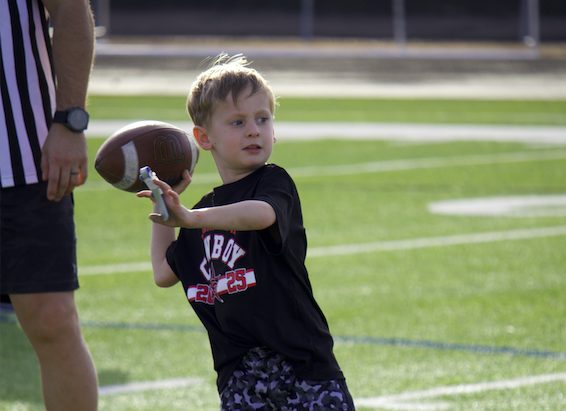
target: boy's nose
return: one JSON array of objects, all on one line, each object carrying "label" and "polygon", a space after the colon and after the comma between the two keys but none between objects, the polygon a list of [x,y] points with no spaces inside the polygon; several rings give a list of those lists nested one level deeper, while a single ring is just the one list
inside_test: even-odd
[{"label": "boy's nose", "polygon": [[255,137],[260,135],[260,130],[257,124],[253,123],[248,127],[247,132],[247,136],[250,137]]}]

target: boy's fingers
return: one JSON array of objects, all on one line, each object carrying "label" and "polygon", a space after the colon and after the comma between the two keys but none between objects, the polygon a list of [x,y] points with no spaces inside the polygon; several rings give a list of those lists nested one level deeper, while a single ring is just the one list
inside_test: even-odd
[{"label": "boy's fingers", "polygon": [[192,173],[189,172],[189,170],[185,170],[182,175],[182,177],[181,181],[174,186],[173,189],[176,193],[181,193],[185,191],[190,184],[192,180]]},{"label": "boy's fingers", "polygon": [[153,182],[165,191],[171,188],[167,183],[163,181],[156,178],[157,179],[153,179]]},{"label": "boy's fingers", "polygon": [[150,220],[154,223],[169,227],[175,227],[174,223],[173,223],[171,218],[170,218],[166,221],[164,221],[161,214],[157,213],[151,213],[149,216]]},{"label": "boy's fingers", "polygon": [[146,191],[143,191],[136,193],[136,196],[139,198],[148,198],[152,200],[153,201],[155,201],[152,195],[152,192],[150,191],[144,190]]}]

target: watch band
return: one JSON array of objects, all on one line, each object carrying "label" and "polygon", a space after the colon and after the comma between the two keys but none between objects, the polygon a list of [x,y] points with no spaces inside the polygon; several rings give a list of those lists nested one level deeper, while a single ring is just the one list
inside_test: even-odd
[{"label": "watch band", "polygon": [[56,111],[53,118],[53,122],[56,123],[66,123],[67,117],[67,111]]},{"label": "watch band", "polygon": [[63,111],[56,111],[53,117],[53,123],[60,123],[64,125],[72,131],[78,133],[82,132],[87,129],[88,125],[89,118],[89,114],[83,109],[79,107],[73,107]]}]

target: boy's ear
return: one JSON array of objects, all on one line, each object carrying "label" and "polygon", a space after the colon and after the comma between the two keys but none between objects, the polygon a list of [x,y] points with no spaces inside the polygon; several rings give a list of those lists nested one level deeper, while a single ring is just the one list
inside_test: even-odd
[{"label": "boy's ear", "polygon": [[193,134],[196,140],[200,147],[204,150],[209,150],[213,147],[208,137],[208,135],[205,129],[201,126],[194,126],[193,130]]},{"label": "boy's ear", "polygon": [[272,132],[273,136],[273,143],[275,144],[277,140],[277,139],[275,135],[275,129],[273,126],[273,134]]}]

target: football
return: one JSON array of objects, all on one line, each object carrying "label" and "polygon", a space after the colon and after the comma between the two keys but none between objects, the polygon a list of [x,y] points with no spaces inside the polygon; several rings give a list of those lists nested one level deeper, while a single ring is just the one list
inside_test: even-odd
[{"label": "football", "polygon": [[192,172],[199,158],[199,148],[193,137],[182,130],[170,124],[157,121],[139,121],[126,126],[112,134],[100,147],[95,157],[95,169],[107,182],[119,189],[130,192],[137,192],[147,189],[146,185],[140,178],[140,168],[148,166],[156,173],[157,177],[172,186],[181,181],[183,171],[187,169]]}]

